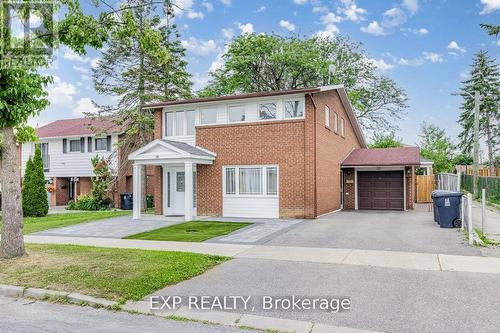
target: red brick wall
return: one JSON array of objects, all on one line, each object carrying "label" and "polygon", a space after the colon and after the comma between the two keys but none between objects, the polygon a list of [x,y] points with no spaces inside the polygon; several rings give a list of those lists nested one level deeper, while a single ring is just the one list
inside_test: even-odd
[{"label": "red brick wall", "polygon": [[55,178],[56,189],[55,193],[56,199],[56,205],[58,206],[62,206],[67,205],[68,201],[68,190],[69,183],[67,178]]},{"label": "red brick wall", "polygon": [[306,188],[312,184],[306,184],[305,161],[305,120],[295,120],[293,121],[279,121],[275,122],[206,126],[196,128],[196,144],[218,154],[213,165],[197,165],[197,183],[198,187],[197,206],[197,214],[213,216],[222,215],[222,167],[228,165],[273,164],[279,164],[280,217],[304,217],[311,211],[311,207],[307,207]]},{"label": "red brick wall", "polygon": [[414,207],[415,191],[415,169],[411,167],[406,167],[405,169],[406,185],[406,209],[413,209]]},{"label": "red brick wall", "polygon": [[[319,93],[314,95],[314,99],[317,107],[317,127],[316,132],[317,142],[316,146],[317,168],[316,180],[317,186],[317,203],[318,215],[340,209],[341,205],[340,182],[340,164],[351,151],[355,148],[361,147],[338,94],[335,90]],[[325,127],[325,106],[328,106],[330,113],[330,128]],[[338,114],[338,134],[334,130],[334,112]],[[344,138],[340,133],[340,125],[341,119],[344,119],[345,133]]]}]

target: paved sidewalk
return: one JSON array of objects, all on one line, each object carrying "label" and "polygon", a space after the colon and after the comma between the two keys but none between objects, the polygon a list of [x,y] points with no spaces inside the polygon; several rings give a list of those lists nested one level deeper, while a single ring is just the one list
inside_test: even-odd
[{"label": "paved sidewalk", "polygon": [[131,248],[151,250],[191,252],[226,256],[238,258],[246,258],[265,259],[285,261],[324,263],[394,268],[418,270],[470,272],[500,274],[500,258],[481,257],[408,252],[349,249],[319,248],[248,245],[209,243],[171,242],[106,238],[45,236],[27,235],[24,240],[28,243],[71,244],[117,248]]},{"label": "paved sidewalk", "polygon": [[494,208],[487,206],[485,212],[486,220],[484,226],[482,226],[482,211],[481,204],[473,200],[473,207],[472,211],[474,227],[481,231],[483,227],[486,235],[489,240],[500,243],[500,212]]},{"label": "paved sidewalk", "polygon": [[66,227],[53,229],[31,234],[34,235],[42,235],[74,237],[92,237],[115,238],[121,238],[132,235],[156,229],[165,227],[184,222],[182,218],[177,217],[173,218],[158,217],[153,215],[143,215],[142,220],[133,220],[131,216],[124,216],[91,222],[78,224]]}]

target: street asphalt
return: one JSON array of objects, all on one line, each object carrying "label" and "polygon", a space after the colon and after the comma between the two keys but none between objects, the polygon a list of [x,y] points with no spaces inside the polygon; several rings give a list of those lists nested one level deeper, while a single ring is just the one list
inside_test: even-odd
[{"label": "street asphalt", "polygon": [[[253,314],[316,322],[337,326],[388,332],[498,332],[500,321],[498,314],[500,307],[500,276],[496,274],[469,273],[414,270],[333,264],[323,264],[254,259],[234,259],[215,268],[200,276],[154,293],[161,296],[174,295],[186,296],[191,295],[248,295],[258,299],[262,296],[292,296],[325,297],[330,296],[349,297],[352,304],[352,310],[335,314],[321,311],[261,311],[258,306]],[[237,312],[243,312],[240,308]]]},{"label": "street asphalt", "polygon": [[235,327],[230,327],[189,322],[169,320],[164,318],[120,312],[114,312],[96,308],[57,304],[21,299],[4,298],[0,296],[0,332],[19,333],[58,332],[73,332],[78,333],[82,332],[133,333],[139,332],[150,333],[164,332],[173,333],[233,333],[248,332]]},{"label": "street asphalt", "polygon": [[266,243],[266,245],[294,246],[357,249],[381,250],[448,254],[461,255],[480,255],[479,249],[469,246],[464,236],[459,229],[452,229],[440,228],[433,220],[433,212],[413,211],[400,212],[394,211],[342,211],[330,214],[308,223],[302,224],[275,238]]}]

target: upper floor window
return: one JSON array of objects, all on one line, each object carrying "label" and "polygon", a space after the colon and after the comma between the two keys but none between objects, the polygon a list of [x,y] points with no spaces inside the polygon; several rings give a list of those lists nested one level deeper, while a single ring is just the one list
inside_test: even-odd
[{"label": "upper floor window", "polygon": [[94,139],[95,145],[95,151],[106,151],[107,149],[107,138],[96,138]]},{"label": "upper floor window", "polygon": [[81,152],[82,147],[81,146],[81,140],[79,139],[77,140],[70,140],[70,152]]},{"label": "upper floor window", "polygon": [[341,136],[343,136],[344,138],[345,134],[345,123],[343,118],[341,118],[340,121],[340,132]]},{"label": "upper floor window", "polygon": [[246,120],[245,115],[245,107],[243,106],[230,106],[228,109],[228,116],[229,122],[242,122]]},{"label": "upper floor window", "polygon": [[328,128],[330,128],[330,110],[328,106],[325,106],[325,126]]},{"label": "upper floor window", "polygon": [[333,119],[334,132],[337,133],[338,133],[338,115],[335,111],[333,115],[334,116]]},{"label": "upper floor window", "polygon": [[169,112],[165,113],[165,132],[166,136],[173,136],[174,134],[174,113],[172,112]]},{"label": "upper floor window", "polygon": [[215,108],[211,108],[207,109],[200,109],[200,112],[201,124],[215,124],[217,121],[217,109]]},{"label": "upper floor window", "polygon": [[165,132],[166,136],[177,136],[194,135],[196,122],[196,110],[190,110],[186,111],[165,112]]},{"label": "upper floor window", "polygon": [[186,135],[194,135],[195,133],[195,122],[196,116],[195,118],[196,112],[193,110],[189,110],[191,111],[186,111],[185,115],[186,119]]},{"label": "upper floor window", "polygon": [[303,101],[299,100],[295,100],[293,101],[285,101],[284,104],[284,112],[285,118],[292,118],[303,117],[304,115],[304,108]]},{"label": "upper floor window", "polygon": [[276,119],[277,117],[277,112],[276,103],[263,103],[259,104],[259,119],[261,120]]}]

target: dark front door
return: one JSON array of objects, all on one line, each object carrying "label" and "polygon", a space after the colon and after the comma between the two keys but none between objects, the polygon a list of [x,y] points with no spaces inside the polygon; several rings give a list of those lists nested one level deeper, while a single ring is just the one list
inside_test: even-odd
[{"label": "dark front door", "polygon": [[404,210],[404,178],[403,171],[359,171],[357,176],[358,184],[358,209],[391,210]]}]

